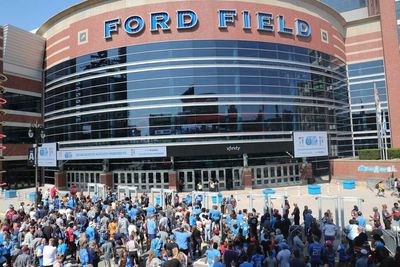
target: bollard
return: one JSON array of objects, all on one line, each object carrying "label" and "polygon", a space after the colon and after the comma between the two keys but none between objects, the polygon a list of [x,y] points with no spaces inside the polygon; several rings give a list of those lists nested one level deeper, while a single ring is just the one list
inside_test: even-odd
[{"label": "bollard", "polygon": [[327,186],[327,193],[330,193],[330,183],[328,183]]},{"label": "bollard", "polygon": [[299,186],[297,186],[298,192],[298,197],[302,196],[301,195],[301,187]]}]

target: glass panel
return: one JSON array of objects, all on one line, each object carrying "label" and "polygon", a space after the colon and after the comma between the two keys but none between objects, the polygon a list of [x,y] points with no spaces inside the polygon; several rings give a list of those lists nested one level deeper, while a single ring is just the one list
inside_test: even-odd
[{"label": "glass panel", "polygon": [[148,172],[149,183],[152,184],[154,183],[154,175],[151,171],[149,174]]},{"label": "glass panel", "polygon": [[189,183],[192,183],[193,181],[193,173],[190,171],[189,170],[186,174],[187,176],[187,180],[185,180]]},{"label": "glass panel", "polygon": [[146,173],[142,172],[141,175],[141,183],[143,184],[147,184],[146,177]]},{"label": "glass panel", "polygon": [[132,183],[132,173],[127,173],[127,184],[131,185]]}]

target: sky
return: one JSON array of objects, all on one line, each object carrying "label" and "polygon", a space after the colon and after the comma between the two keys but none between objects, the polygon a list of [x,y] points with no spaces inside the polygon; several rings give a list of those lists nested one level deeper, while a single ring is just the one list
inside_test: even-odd
[{"label": "sky", "polygon": [[25,30],[30,31],[37,28],[54,15],[68,7],[83,1],[81,0],[0,0],[0,25],[10,24],[16,26]]}]

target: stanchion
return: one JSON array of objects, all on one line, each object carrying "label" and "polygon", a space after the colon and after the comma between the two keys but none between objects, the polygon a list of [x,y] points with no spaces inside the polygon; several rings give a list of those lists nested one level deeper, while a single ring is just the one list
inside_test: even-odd
[{"label": "stanchion", "polygon": [[301,187],[299,186],[297,186],[298,193],[298,197],[302,196],[301,195]]}]

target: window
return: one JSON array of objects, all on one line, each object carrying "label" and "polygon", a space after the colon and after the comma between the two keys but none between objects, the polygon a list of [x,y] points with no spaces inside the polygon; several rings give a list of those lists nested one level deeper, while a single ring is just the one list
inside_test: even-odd
[{"label": "window", "polygon": [[4,92],[3,96],[7,101],[7,103],[2,107],[5,109],[21,111],[30,112],[34,112],[41,113],[41,99],[42,98],[33,96],[15,93],[9,92]]}]

